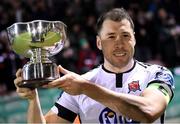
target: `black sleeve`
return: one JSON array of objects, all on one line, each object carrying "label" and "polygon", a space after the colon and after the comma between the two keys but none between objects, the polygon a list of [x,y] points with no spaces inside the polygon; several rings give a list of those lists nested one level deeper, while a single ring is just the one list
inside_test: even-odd
[{"label": "black sleeve", "polygon": [[58,112],[58,116],[64,118],[64,119],[69,121],[73,123],[77,115],[77,114],[70,110],[62,106],[57,103],[55,103],[56,108],[57,106]]}]

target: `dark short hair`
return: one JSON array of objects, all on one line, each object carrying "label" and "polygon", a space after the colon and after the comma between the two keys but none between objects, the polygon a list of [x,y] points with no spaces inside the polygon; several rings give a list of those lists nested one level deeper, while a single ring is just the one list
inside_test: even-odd
[{"label": "dark short hair", "polygon": [[102,27],[103,22],[108,19],[112,20],[113,21],[122,21],[123,19],[127,19],[130,23],[132,29],[134,30],[134,24],[132,20],[127,11],[123,8],[115,8],[101,15],[98,20],[96,26],[98,35]]}]

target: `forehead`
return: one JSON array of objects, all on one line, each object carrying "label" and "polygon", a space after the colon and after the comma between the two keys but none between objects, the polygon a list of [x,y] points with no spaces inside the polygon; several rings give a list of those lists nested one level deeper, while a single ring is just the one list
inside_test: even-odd
[{"label": "forehead", "polygon": [[131,33],[132,32],[133,34],[133,30],[131,26],[129,21],[126,19],[124,19],[120,21],[115,21],[108,19],[104,21],[102,25],[101,33],[118,32],[116,31],[121,32],[130,32]]}]

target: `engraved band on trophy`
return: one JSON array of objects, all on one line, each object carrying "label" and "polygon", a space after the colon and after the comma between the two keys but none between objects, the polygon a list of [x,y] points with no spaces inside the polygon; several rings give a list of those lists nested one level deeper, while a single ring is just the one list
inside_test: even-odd
[{"label": "engraved band on trophy", "polygon": [[22,74],[23,80],[19,85],[21,87],[35,88],[43,85],[60,77],[59,73],[57,69],[57,65],[50,60],[49,57],[54,55],[58,53],[62,50],[63,47],[67,37],[66,32],[66,26],[63,22],[59,21],[33,20],[35,21],[29,22],[19,22],[14,24],[7,28],[8,37],[10,42],[10,44],[14,52],[25,57],[30,58],[30,61],[25,64],[22,69]]}]

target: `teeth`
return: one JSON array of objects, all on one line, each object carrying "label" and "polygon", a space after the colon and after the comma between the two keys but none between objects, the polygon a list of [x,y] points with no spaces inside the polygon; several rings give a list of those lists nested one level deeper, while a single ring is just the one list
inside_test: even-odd
[{"label": "teeth", "polygon": [[118,56],[124,56],[126,54],[124,53],[116,53],[113,55]]}]

